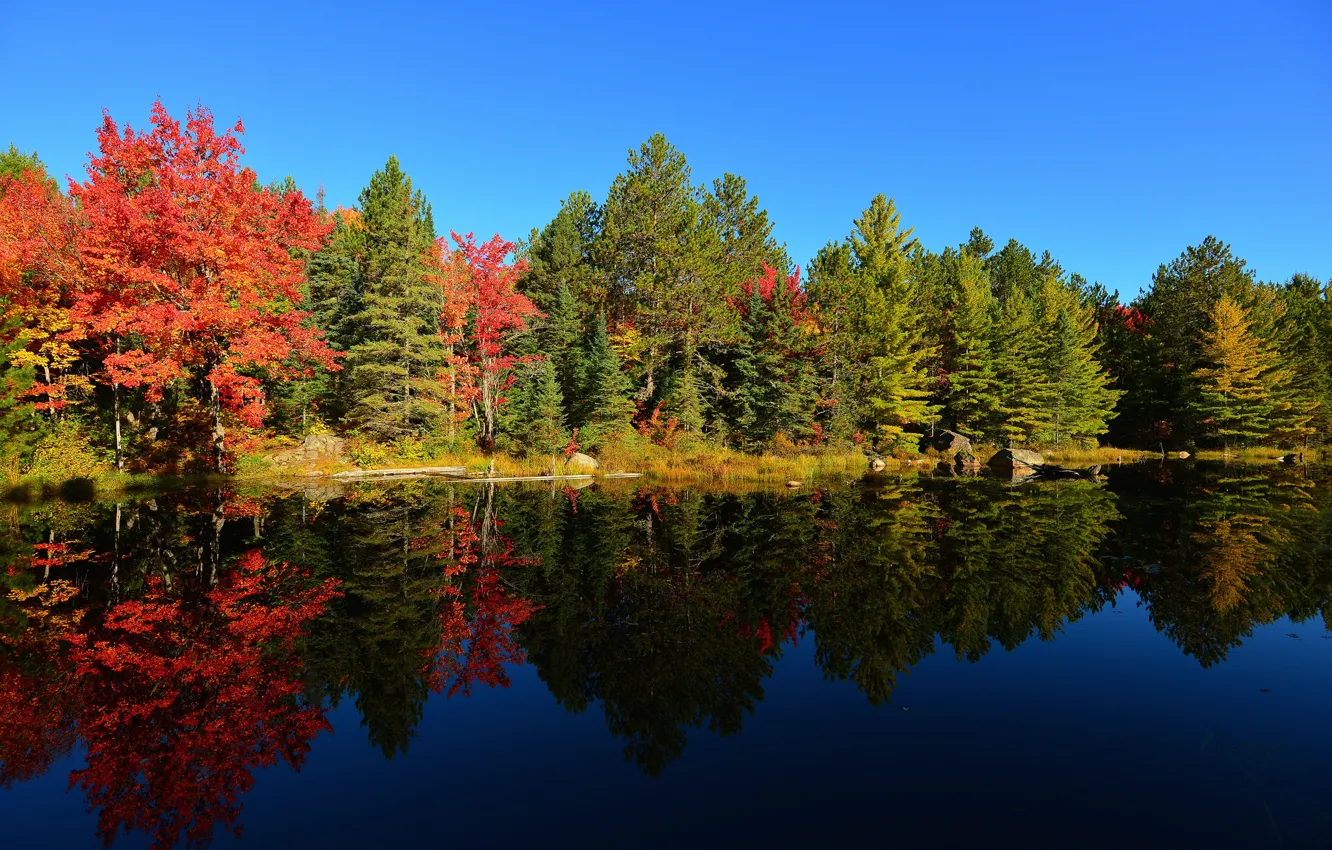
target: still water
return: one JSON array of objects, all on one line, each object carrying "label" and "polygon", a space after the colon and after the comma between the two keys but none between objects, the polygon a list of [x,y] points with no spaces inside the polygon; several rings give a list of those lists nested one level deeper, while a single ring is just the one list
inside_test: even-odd
[{"label": "still water", "polygon": [[305,490],[190,490],[107,502],[4,505],[0,545],[0,848],[142,847],[841,846],[866,842],[924,847],[1332,847],[1332,484],[1322,472],[1176,464],[1113,468],[1104,481],[1025,484],[920,476],[828,484],[801,492],[725,492],[606,481],[584,489],[421,482]]}]

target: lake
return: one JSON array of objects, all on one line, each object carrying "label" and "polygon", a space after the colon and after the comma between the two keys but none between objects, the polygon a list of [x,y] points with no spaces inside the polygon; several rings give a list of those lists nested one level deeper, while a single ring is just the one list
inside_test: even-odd
[{"label": "lake", "polygon": [[693,846],[1142,847],[1332,847],[1332,733],[1332,483],[1324,470],[1167,463],[1111,467],[1102,482],[1024,483],[916,475],[779,490],[732,491],[603,480],[583,488],[420,481],[301,489],[184,490],[81,503],[58,501],[0,505],[0,842],[4,848],[153,847]]}]

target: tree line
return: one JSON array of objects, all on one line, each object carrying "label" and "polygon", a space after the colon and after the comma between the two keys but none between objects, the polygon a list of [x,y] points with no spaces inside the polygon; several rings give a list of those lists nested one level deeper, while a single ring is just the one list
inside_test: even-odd
[{"label": "tree line", "polygon": [[659,134],[634,149],[602,200],[575,190],[550,222],[517,242],[438,232],[430,203],[394,157],[372,175],[354,207],[329,209],[305,196],[290,178],[265,185],[240,163],[242,124],[221,130],[203,107],[177,121],[158,103],[144,132],[104,117],[84,180],[59,187],[34,154],[0,153],[0,420],[11,465],[28,463],[55,444],[108,453],[122,469],[228,468],[267,437],[333,430],[375,443],[544,455],[616,445],[724,445],[745,450],[914,449],[920,434],[939,427],[1002,445],[1237,445],[1321,442],[1332,406],[1332,305],[1328,284],[1298,273],[1283,283],[1263,283],[1226,244],[1210,236],[1159,269],[1142,295],[1129,303],[1013,239],[1001,247],[977,227],[964,242],[935,253],[916,240],[891,198],[879,194],[802,268],[773,236],[773,222],[739,175],[696,183],[684,155]]}]

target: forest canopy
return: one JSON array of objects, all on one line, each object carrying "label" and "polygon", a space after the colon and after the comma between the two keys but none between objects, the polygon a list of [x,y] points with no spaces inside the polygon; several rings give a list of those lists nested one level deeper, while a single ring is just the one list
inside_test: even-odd
[{"label": "forest canopy", "polygon": [[12,147],[0,153],[0,458],[11,470],[57,468],[70,475],[97,463],[145,471],[234,470],[238,459],[277,439],[333,432],[368,443],[546,456],[618,446],[722,446],[741,451],[914,451],[922,434],[945,428],[994,445],[1304,446],[1325,440],[1332,408],[1332,299],[1328,283],[1300,273],[1280,282],[1261,282],[1229,245],[1210,235],[1162,266],[1131,303],[1012,239],[1000,247],[981,228],[937,252],[921,244],[891,197],[875,194],[814,257],[799,265],[773,236],[774,223],[740,175],[696,181],[684,154],[659,134],[633,149],[603,198],[573,190],[551,220],[517,241],[439,229],[429,202],[394,156],[370,176],[354,207],[327,209],[286,178],[265,184],[243,162],[242,123],[221,129],[203,106],[178,120],[158,102],[144,131],[104,117],[83,178],[60,186],[35,154]]}]

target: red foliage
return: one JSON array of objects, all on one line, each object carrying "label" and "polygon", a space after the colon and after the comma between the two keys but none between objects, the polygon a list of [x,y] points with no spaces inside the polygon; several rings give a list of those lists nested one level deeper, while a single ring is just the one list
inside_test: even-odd
[{"label": "red foliage", "polygon": [[[744,297],[737,300],[736,307],[742,315],[748,315],[748,302],[757,287],[761,299],[767,305],[772,306],[779,287],[777,270],[763,262],[761,276],[740,284]],[[785,277],[781,284],[781,296],[792,318],[797,324],[811,320],[807,294],[800,282],[801,269],[797,266],[794,273]]]},{"label": "red foliage", "polygon": [[69,187],[87,219],[79,251],[84,280],[69,309],[73,323],[104,342],[104,380],[127,388],[144,387],[150,400],[159,399],[167,383],[191,375],[215,392],[220,407],[235,414],[246,426],[258,427],[264,414],[263,376],[287,379],[320,368],[336,368],[333,352],[300,310],[304,252],[317,248],[330,230],[299,191],[283,194],[257,187],[255,172],[240,166],[242,124],[217,133],[211,113],[202,107],[188,113],[183,126],[158,101],[152,109],[152,131],[140,133],[127,126],[122,131],[107,114],[98,132],[99,152],[90,159],[87,182]]},{"label": "red foliage", "polygon": [[468,576],[468,599],[464,601],[462,588],[456,584],[446,584],[441,590],[441,643],[432,656],[428,679],[431,689],[438,693],[469,695],[474,684],[506,688],[510,682],[504,665],[524,663],[526,658],[514,632],[538,608],[529,601],[509,594],[502,581],[502,568],[519,562],[513,555],[510,541],[492,532],[485,541],[477,532],[470,514],[461,507],[455,511],[453,547],[444,570],[446,579]]},{"label": "red foliage", "polygon": [[668,448],[673,448],[678,442],[682,435],[678,419],[673,416],[663,416],[662,411],[663,403],[659,402],[653,409],[650,415],[643,415],[643,403],[639,402],[640,413],[635,426],[639,434],[653,443]]},{"label": "red foliage", "polygon": [[91,806],[100,809],[99,832],[108,843],[121,830],[153,833],[156,847],[172,847],[183,834],[191,843],[203,843],[218,824],[239,833],[240,796],[253,785],[253,770],[283,761],[298,768],[316,732],[329,728],[321,708],[299,703],[300,684],[293,645],[336,593],[334,580],[312,584],[305,572],[283,565],[267,565],[259,551],[251,551],[195,604],[171,595],[157,578],[149,581],[143,598],[113,606],[95,629],[66,636],[82,696],[78,729],[87,746],[87,767],[71,774],[71,784],[84,788]]}]

